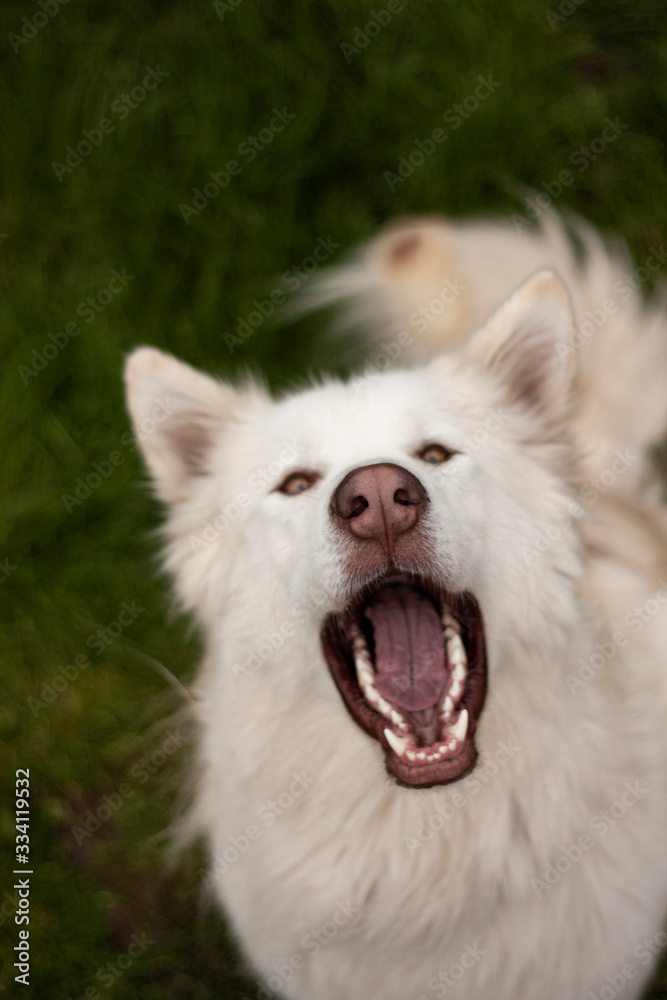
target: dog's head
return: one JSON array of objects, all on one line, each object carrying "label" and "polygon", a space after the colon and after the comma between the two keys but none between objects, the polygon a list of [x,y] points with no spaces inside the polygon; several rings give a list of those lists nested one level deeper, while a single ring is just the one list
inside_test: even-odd
[{"label": "dog's head", "polygon": [[373,364],[346,384],[330,381],[275,401],[257,385],[234,387],[211,378],[152,348],[138,348],[126,362],[129,410],[159,497],[169,506],[167,563],[184,606],[195,614],[221,654],[217,670],[235,672],[239,684],[250,674],[268,691],[278,714],[286,700],[312,695],[330,699],[330,707],[381,744],[388,773],[404,786],[424,787],[456,781],[471,771],[477,757],[475,734],[483,714],[487,685],[506,658],[544,643],[560,643],[575,613],[574,580],[581,570],[576,533],[554,530],[571,502],[572,450],[569,434],[574,376],[570,353],[561,349],[571,325],[567,294],[552,272],[541,272],[525,284],[464,347],[416,370],[380,372]]}]

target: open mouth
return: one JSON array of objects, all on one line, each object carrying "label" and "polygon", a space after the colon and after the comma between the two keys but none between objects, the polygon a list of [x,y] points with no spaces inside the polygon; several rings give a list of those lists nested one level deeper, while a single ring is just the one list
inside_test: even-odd
[{"label": "open mouth", "polygon": [[477,757],[474,735],[485,697],[487,673],[483,623],[479,606],[470,593],[448,593],[427,580],[402,575],[385,578],[361,590],[342,613],[330,615],[322,628],[322,643],[329,667],[347,708],[356,723],[383,746],[388,773],[400,784],[412,788],[424,788],[457,781],[473,770]]}]

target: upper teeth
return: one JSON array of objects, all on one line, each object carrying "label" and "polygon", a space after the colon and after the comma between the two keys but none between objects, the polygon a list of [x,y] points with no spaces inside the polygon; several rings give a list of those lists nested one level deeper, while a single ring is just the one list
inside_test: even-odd
[{"label": "upper teeth", "polygon": [[447,649],[450,661],[453,663],[467,664],[467,659],[464,646],[460,637],[457,633],[447,638]]},{"label": "upper teeth", "polygon": [[357,648],[353,651],[358,683],[362,689],[366,686],[371,686],[375,691],[374,684],[374,680],[375,674],[370,659],[369,655],[366,649]]},{"label": "upper teeth", "polygon": [[[375,685],[376,674],[365,637],[357,626],[352,626],[351,639],[358,684],[367,701],[398,728],[409,735],[399,736],[388,727],[383,730],[388,744],[397,755],[411,760],[440,759],[440,755],[445,752],[445,745],[431,757],[426,758],[421,751],[406,751],[411,741],[409,727],[402,715],[380,695]],[[454,725],[449,725],[456,704],[464,689],[467,673],[467,654],[460,635],[461,626],[449,611],[442,612],[442,620],[451,675],[449,687],[441,709],[441,717],[446,726],[444,741],[450,741],[446,744],[447,750],[452,751],[465,740],[468,731],[469,715],[467,710],[463,709]]]},{"label": "upper teeth", "polygon": [[454,670],[452,672],[452,676],[453,680],[461,682],[465,680],[466,674],[467,673],[465,664],[460,662],[456,662],[454,666]]},{"label": "upper teeth", "polygon": [[353,641],[354,657],[358,684],[366,700],[374,706],[387,718],[403,729],[408,729],[405,721],[379,693],[374,683],[375,673],[371,663],[370,656],[363,637],[355,637]]},{"label": "upper teeth", "polygon": [[450,701],[454,702],[458,700],[463,691],[463,685],[460,680],[454,678],[450,686],[448,696]]},{"label": "upper teeth", "polygon": [[[458,633],[454,633],[447,636],[447,654],[451,669],[451,677],[446,705],[456,702],[460,697],[463,691],[467,674],[467,657],[464,645]],[[446,635],[449,628],[445,628]],[[451,708],[446,714],[450,714]]]}]

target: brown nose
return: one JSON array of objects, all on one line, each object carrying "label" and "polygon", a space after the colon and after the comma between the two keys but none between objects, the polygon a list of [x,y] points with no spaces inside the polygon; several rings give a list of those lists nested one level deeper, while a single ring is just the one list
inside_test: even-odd
[{"label": "brown nose", "polygon": [[341,525],[357,538],[366,540],[373,539],[380,542],[388,556],[392,558],[396,539],[402,534],[411,530],[417,523],[428,498],[423,486],[413,474],[398,465],[383,463],[363,467],[350,472],[339,485],[332,496],[332,512]]}]

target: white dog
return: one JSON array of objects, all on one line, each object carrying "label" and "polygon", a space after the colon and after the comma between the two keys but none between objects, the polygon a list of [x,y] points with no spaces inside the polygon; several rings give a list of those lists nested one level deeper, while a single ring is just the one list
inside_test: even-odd
[{"label": "white dog", "polygon": [[129,411],[159,498],[167,505],[166,562],[180,600],[204,631],[207,653],[194,693],[200,724],[196,801],[190,820],[211,847],[207,879],[264,984],[256,996],[312,1000],[537,1000],[637,998],[663,944],[667,888],[667,519],[655,496],[647,450],[667,429],[667,324],[662,301],[645,304],[639,286],[665,257],[660,247],[636,271],[621,247],[610,253],[585,225],[576,226],[577,251],[559,221],[520,234],[509,224],[408,220],[389,228],[347,265],[325,274],[313,296],[318,303],[347,299],[346,321],[367,329],[368,359],[348,383],[331,379],[274,401],[258,384],[226,385],[152,348],[138,348],[127,361]]}]

